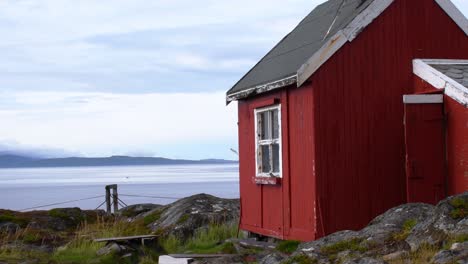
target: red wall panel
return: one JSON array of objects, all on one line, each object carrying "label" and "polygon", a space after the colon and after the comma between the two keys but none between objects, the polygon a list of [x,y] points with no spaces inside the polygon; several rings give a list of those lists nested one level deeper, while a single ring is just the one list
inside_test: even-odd
[{"label": "red wall panel", "polygon": [[363,227],[375,216],[394,206],[405,202],[405,161],[402,94],[413,94],[412,59],[420,58],[468,59],[468,38],[464,33],[433,0],[396,0],[387,10],[370,25],[352,42],[346,44],[312,76],[306,86],[311,87],[314,93],[316,148],[317,200],[323,214],[325,234],[344,229],[358,229]]},{"label": "red wall panel", "polygon": [[315,201],[315,196],[314,151],[314,140],[313,113],[314,109],[312,88],[308,87],[288,89],[289,121],[289,153],[290,177],[289,181],[290,193],[290,237],[307,241],[315,239],[315,217],[314,213]]},{"label": "red wall panel", "polygon": [[446,139],[447,144],[448,190],[449,195],[459,194],[468,191],[468,109],[463,106],[446,95],[444,99],[445,103],[446,119],[447,124]]}]

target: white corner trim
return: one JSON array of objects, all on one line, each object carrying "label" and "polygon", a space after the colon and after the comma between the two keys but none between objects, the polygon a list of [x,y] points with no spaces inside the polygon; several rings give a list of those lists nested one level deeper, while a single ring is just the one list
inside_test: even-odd
[{"label": "white corner trim", "polygon": [[465,33],[467,36],[468,34],[468,20],[454,4],[449,0],[435,0],[438,4],[454,21]]},{"label": "white corner trim", "polygon": [[344,34],[350,42],[354,40],[362,30],[366,27],[389,7],[395,0],[375,0],[362,12],[351,21],[343,30]]},{"label": "white corner trim", "polygon": [[395,0],[375,0],[362,12],[357,16],[343,29],[339,31],[332,37],[299,68],[297,75],[297,87],[301,86],[305,82],[329,59],[347,42],[351,42],[370,24],[392,4]]},{"label": "white corner trim", "polygon": [[438,89],[444,89],[446,84],[446,80],[444,78],[444,74],[436,70],[427,64],[423,60],[417,59],[413,61],[413,73],[433,86]]},{"label": "white corner trim", "polygon": [[468,64],[468,60],[430,60],[415,59],[413,62],[413,70],[414,74],[430,84],[434,87],[438,89],[444,89],[445,94],[464,106],[468,108],[468,88],[462,85],[429,65],[428,63],[433,64]]},{"label": "white corner trim", "polygon": [[434,104],[443,103],[443,95],[441,94],[422,94],[420,95],[405,95],[403,96],[403,100],[404,104]]},{"label": "white corner trim", "polygon": [[340,30],[333,36],[315,53],[302,65],[298,71],[297,76],[297,86],[299,87],[314,73],[344,45],[348,41],[342,30]]}]

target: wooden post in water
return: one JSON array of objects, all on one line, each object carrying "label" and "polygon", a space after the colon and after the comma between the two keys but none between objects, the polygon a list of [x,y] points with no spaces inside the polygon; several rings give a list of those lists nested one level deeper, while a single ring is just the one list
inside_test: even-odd
[{"label": "wooden post in water", "polygon": [[[115,214],[118,210],[118,200],[117,185],[115,184],[111,185],[109,185],[105,186],[106,192],[106,198],[105,196],[106,202],[106,210],[107,214],[111,214],[112,212],[112,203],[113,205],[114,212]],[[112,198],[113,198],[111,203],[111,188],[112,190]]]},{"label": "wooden post in water", "polygon": [[110,186],[106,186],[105,188],[106,192],[105,198],[106,204],[106,212],[107,214],[111,214],[111,201],[110,197],[111,195],[110,190]]}]

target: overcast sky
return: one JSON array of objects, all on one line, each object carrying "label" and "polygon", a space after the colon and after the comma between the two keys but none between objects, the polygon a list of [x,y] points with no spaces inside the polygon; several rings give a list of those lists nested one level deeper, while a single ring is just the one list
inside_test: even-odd
[{"label": "overcast sky", "polygon": [[[239,0],[235,1],[203,0],[198,1],[178,0],[114,0],[110,1],[82,0],[1,0],[0,8],[0,151],[15,149],[26,151],[30,149],[55,156],[73,155],[96,156],[123,155],[164,156],[174,158],[237,158],[228,149],[237,149],[237,121],[236,104],[225,107],[224,93],[270,49],[322,0]],[[468,0],[454,0],[455,4],[468,15]]]}]

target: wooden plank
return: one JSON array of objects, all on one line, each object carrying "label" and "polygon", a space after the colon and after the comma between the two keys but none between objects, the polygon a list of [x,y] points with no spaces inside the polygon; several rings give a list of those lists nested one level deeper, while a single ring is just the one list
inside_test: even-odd
[{"label": "wooden plank", "polygon": [[189,258],[187,259],[194,258],[213,258],[228,257],[232,257],[237,255],[235,254],[170,254],[169,256],[173,258]]},{"label": "wooden plank", "polygon": [[135,236],[121,237],[107,238],[95,239],[92,241],[97,242],[102,242],[119,241],[137,240],[144,239],[154,238],[159,237],[156,235],[143,235],[139,236]]},{"label": "wooden plank", "polygon": [[187,258],[176,258],[166,255],[161,255],[163,256],[159,256],[158,263],[161,264],[185,264],[192,263],[193,259]]}]

